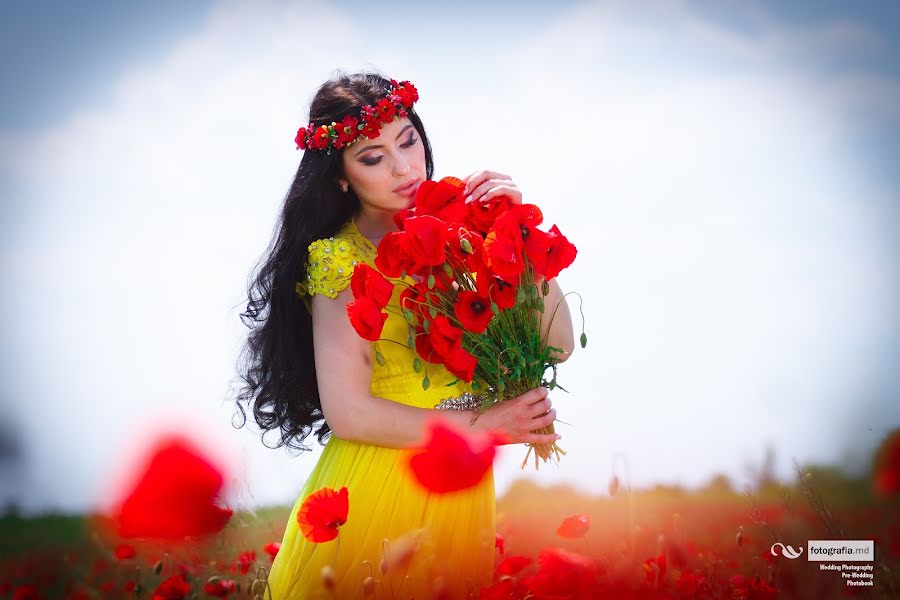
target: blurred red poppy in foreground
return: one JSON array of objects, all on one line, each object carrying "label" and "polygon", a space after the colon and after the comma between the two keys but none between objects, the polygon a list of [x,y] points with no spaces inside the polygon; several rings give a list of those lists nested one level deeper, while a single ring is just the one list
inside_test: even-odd
[{"label": "blurred red poppy in foreground", "polygon": [[115,514],[119,535],[130,538],[139,537],[176,541],[187,536],[203,536],[221,531],[232,515],[232,510],[214,504],[223,484],[223,474],[203,456],[186,440],[178,436],[171,436],[158,443],[135,486],[125,497]]},{"label": "blurred red poppy in foreground", "polygon": [[561,537],[573,539],[583,537],[588,531],[590,523],[590,519],[589,515],[583,514],[578,514],[566,518],[558,528],[556,533]]},{"label": "blurred red poppy in foreground", "polygon": [[477,436],[465,436],[438,419],[434,419],[428,425],[429,437],[422,451],[412,454],[409,459],[409,466],[416,480],[428,490],[437,493],[446,493],[473,487],[481,481],[492,465],[496,451],[496,445],[504,443],[503,435],[493,432]]},{"label": "blurred red poppy in foreground", "polygon": [[900,429],[896,429],[887,436],[880,446],[875,455],[872,481],[875,492],[882,497],[890,497],[900,492]]},{"label": "blurred red poppy in foreground", "polygon": [[349,510],[349,493],[347,487],[342,487],[339,491],[329,488],[323,488],[309,495],[298,510],[296,517],[304,536],[309,540],[315,543],[327,542],[337,537],[339,526],[346,523]]}]

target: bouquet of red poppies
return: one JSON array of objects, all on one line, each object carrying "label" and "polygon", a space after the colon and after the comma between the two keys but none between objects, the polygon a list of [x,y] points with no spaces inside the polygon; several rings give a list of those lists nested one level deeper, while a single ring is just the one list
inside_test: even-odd
[{"label": "bouquet of red poppies", "polygon": [[[378,342],[388,311],[400,311],[408,326],[408,346],[418,354],[410,368],[423,373],[423,389],[430,387],[427,364],[441,364],[459,379],[471,384],[483,399],[479,415],[496,402],[510,399],[541,385],[553,390],[557,386],[557,354],[564,350],[546,344],[541,335],[543,319],[554,316],[556,308],[543,305],[551,280],[574,261],[577,250],[554,225],[547,233],[537,228],[544,218],[536,204],[513,204],[506,196],[466,203],[462,193],[465,184],[456,177],[445,177],[439,181],[425,180],[416,191],[415,208],[402,210],[394,216],[399,230],[387,234],[380,242],[375,260],[378,271],[362,262],[354,269],[350,284],[355,299],[347,305],[348,316],[356,331],[365,339]],[[564,450],[553,444],[530,445],[523,466],[534,448],[536,467],[539,457],[545,461]],[[395,285],[385,275],[403,286],[398,307],[388,306]],[[538,433],[555,433],[552,424]],[[535,283],[537,275],[544,277],[540,287]],[[586,336],[582,331],[581,346],[586,346]],[[383,359],[376,350],[376,360],[383,364]],[[543,377],[552,368],[552,379]]]}]

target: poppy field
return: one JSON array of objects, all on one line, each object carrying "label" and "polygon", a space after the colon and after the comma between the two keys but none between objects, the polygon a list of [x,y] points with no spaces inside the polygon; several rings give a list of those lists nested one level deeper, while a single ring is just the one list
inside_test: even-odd
[{"label": "poppy field", "polygon": [[[607,494],[586,495],[564,486],[544,487],[522,478],[498,497],[494,584],[478,591],[479,599],[652,598],[664,599],[885,598],[900,598],[900,468],[900,429],[884,440],[867,475],[853,477],[834,467],[795,464],[796,479],[783,483],[761,469],[751,489],[736,490],[726,476],[714,476],[702,488],[689,490],[670,485],[634,490],[616,474],[609,479]],[[23,517],[8,509],[0,521],[0,598],[269,598],[265,582],[291,510],[289,506],[234,511],[216,504],[217,475],[200,456],[191,456],[189,446],[166,445],[113,515]],[[818,562],[782,555],[783,547],[805,547],[808,540],[875,540],[875,561],[862,564],[872,565],[871,586],[850,585],[837,573],[820,570]],[[340,514],[346,511],[346,494],[318,493],[305,512],[307,530],[326,544],[339,534]],[[380,586],[378,569],[360,580],[359,597],[406,597]],[[186,495],[174,499],[163,492],[170,474]],[[323,593],[327,594],[333,573],[323,572]]]}]

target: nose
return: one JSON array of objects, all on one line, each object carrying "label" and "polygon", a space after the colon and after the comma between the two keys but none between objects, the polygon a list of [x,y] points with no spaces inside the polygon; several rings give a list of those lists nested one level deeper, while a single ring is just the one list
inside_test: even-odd
[{"label": "nose", "polygon": [[410,165],[408,161],[402,156],[398,156],[394,161],[393,165],[394,174],[399,177],[404,177],[408,173],[410,169]]}]

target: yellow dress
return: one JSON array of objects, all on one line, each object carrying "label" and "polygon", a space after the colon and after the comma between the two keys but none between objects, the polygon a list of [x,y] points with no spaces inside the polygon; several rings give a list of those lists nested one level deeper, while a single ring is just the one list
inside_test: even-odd
[{"label": "yellow dress", "polygon": [[[411,450],[386,447],[336,437],[332,434],[293,506],[279,550],[268,577],[273,600],[305,598],[478,598],[480,589],[491,584],[494,570],[496,524],[493,470],[475,487],[447,494],[435,494],[421,488],[408,471],[404,462]],[[390,312],[380,338],[401,342],[373,341],[385,364],[373,360],[371,394],[408,405],[433,409],[442,399],[472,390],[471,385],[460,381],[447,387],[456,377],[441,365],[427,364],[430,387],[422,390],[423,371],[417,374],[411,365],[417,354],[406,346],[408,334],[404,317]],[[360,233],[351,217],[334,236],[309,244],[308,279],[297,288],[309,308],[308,294],[321,293],[333,298],[348,285],[354,266],[362,260],[377,269],[373,260],[378,250]],[[304,498],[324,487],[339,490],[345,485],[349,491],[349,510],[347,522],[339,528],[338,539],[315,544],[304,537],[295,518]],[[321,570],[328,564],[334,569],[334,587],[330,591],[324,587]],[[398,555],[405,546],[417,548],[405,565]],[[377,581],[373,592],[367,595],[364,584],[367,575]],[[397,285],[390,303],[397,307],[402,286]],[[383,560],[387,560],[387,573],[382,575]],[[328,375],[327,365],[319,372]]]}]

